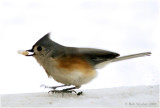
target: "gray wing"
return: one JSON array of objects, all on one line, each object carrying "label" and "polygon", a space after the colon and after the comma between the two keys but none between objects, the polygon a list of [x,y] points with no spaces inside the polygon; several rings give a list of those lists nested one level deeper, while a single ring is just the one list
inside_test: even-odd
[{"label": "gray wing", "polygon": [[115,58],[119,56],[121,56],[117,53],[113,52],[99,49],[91,48],[79,48],[76,50],[80,53],[79,54],[85,57],[94,65],[98,64],[105,61]]},{"label": "gray wing", "polygon": [[102,62],[115,58],[119,56],[121,56],[117,53],[113,52],[99,49],[91,48],[83,48],[67,47],[63,47],[57,50],[54,53],[53,52],[51,56],[55,58],[56,57],[69,56],[67,55],[72,56],[78,56],[78,55],[86,59],[87,60],[94,66]]}]

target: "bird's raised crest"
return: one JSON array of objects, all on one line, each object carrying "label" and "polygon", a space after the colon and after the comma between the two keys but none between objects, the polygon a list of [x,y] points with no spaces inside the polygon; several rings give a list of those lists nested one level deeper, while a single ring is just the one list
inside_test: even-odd
[{"label": "bird's raised crest", "polygon": [[47,43],[53,40],[50,39],[50,35],[51,33],[50,32],[48,33],[38,40],[35,44],[35,45],[39,44],[44,45],[45,44],[49,44]]},{"label": "bird's raised crest", "polygon": [[38,40],[37,42],[42,41],[44,41],[50,39],[50,35],[51,33],[50,32],[48,33]]}]

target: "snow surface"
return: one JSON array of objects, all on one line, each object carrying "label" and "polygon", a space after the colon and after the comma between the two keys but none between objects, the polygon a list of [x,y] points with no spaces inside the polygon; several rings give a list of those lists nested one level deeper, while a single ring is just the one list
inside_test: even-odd
[{"label": "snow surface", "polygon": [[156,85],[152,86],[146,86],[126,87],[122,87],[112,88],[83,90],[83,95],[79,96],[78,96],[75,94],[53,94],[51,93],[49,94],[45,92],[43,93],[36,93],[16,94],[11,94],[1,95],[1,106],[4,107],[45,107],[49,106],[50,107],[54,106],[59,107],[63,106],[64,107],[75,107],[79,106],[88,107],[94,106],[95,107],[158,107],[159,105],[159,85]]}]

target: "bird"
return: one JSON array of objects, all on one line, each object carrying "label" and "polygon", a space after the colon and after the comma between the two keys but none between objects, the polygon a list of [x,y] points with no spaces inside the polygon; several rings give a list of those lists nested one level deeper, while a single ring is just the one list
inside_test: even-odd
[{"label": "bird", "polygon": [[[97,76],[97,71],[95,70],[105,67],[106,65],[107,64],[115,62],[129,59],[151,55],[151,52],[146,52],[124,56],[120,56],[118,53],[106,50],[94,48],[82,48],[65,46],[58,43],[54,41],[49,37],[51,33],[47,33],[34,44],[30,50],[26,50],[22,53],[26,56],[33,56],[37,61],[44,69],[47,75],[52,78],[56,81],[63,84],[64,85],[50,87],[43,85],[47,88],[51,88],[54,89],[48,92],[59,93],[70,93],[74,92],[78,95],[82,95],[82,91],[77,93],[76,93],[75,89],[79,89],[82,85],[86,84],[91,81]],[[63,87],[65,86],[75,86],[73,87],[67,88],[60,90],[55,90],[58,88]]]}]

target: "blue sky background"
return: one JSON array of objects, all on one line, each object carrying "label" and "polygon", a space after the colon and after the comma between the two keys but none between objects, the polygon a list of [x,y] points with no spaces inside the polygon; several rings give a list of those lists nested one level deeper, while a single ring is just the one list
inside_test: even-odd
[{"label": "blue sky background", "polygon": [[0,93],[18,93],[29,92],[48,91],[40,87],[41,84],[52,85],[50,86],[59,85],[52,79],[48,79],[47,76],[42,67],[41,68],[33,57],[27,57],[17,54],[18,49],[30,49],[35,42],[44,35],[50,31],[52,34],[51,39],[66,46],[98,48],[117,52],[124,55],[149,51],[153,53],[150,57],[139,58],[110,64],[101,70],[98,70],[98,77],[88,84],[82,86],[82,89],[89,89],[106,88],[124,86],[129,86],[148,85],[159,84],[159,79],[160,65],[159,60],[160,50],[159,52],[160,45],[159,41],[160,31],[160,2],[157,0],[120,0],[122,1],[114,0],[0,0],[0,10],[1,14],[0,21],[0,47],[1,51],[0,56]]}]

